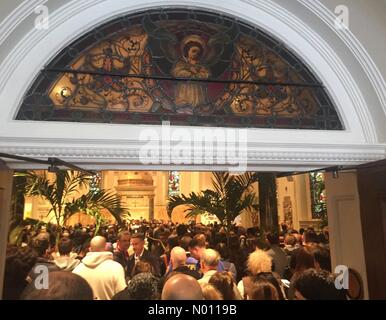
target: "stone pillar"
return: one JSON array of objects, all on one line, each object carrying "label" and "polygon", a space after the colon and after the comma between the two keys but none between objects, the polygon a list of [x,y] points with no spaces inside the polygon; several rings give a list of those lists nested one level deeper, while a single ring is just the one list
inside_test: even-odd
[{"label": "stone pillar", "polygon": [[9,227],[11,215],[11,200],[12,190],[13,176],[13,172],[6,167],[0,163],[0,298],[2,297],[3,289],[4,277],[5,265],[6,253],[6,249],[8,241],[8,237]]},{"label": "stone pillar", "polygon": [[149,220],[153,220],[154,218],[154,196],[150,196],[148,197],[149,205]]},{"label": "stone pillar", "polygon": [[276,186],[276,176],[272,173],[265,173],[259,173],[259,200],[260,222],[260,226],[262,231],[269,232],[279,232],[278,215],[277,201]]},{"label": "stone pillar", "polygon": [[311,215],[311,202],[310,189],[309,178],[308,174],[304,174],[300,175],[296,175],[294,178],[295,182],[295,194],[296,210],[294,210],[294,228],[298,230],[306,225],[310,225]]}]

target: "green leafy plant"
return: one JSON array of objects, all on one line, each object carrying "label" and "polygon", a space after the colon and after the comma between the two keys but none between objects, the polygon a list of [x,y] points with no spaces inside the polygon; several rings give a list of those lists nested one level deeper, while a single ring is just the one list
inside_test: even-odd
[{"label": "green leafy plant", "polygon": [[42,226],[48,225],[44,222],[39,220],[28,218],[20,221],[19,224],[14,227],[11,228],[8,237],[8,243],[12,245],[22,246],[21,245],[23,240],[23,236],[25,231],[26,226],[32,226],[36,229],[38,229]]},{"label": "green leafy plant", "polygon": [[258,178],[257,174],[248,172],[241,175],[231,175],[227,172],[214,172],[212,182],[214,190],[206,190],[198,193],[192,192],[187,196],[186,195],[170,196],[168,204],[168,213],[170,217],[174,208],[180,205],[186,205],[188,209],[185,209],[186,214],[186,218],[191,218],[206,213],[211,214],[216,216],[225,230],[229,242],[229,239],[232,223],[236,217],[246,210],[258,210],[257,197],[250,187]]},{"label": "green leafy plant", "polygon": [[[26,196],[41,197],[48,201],[50,205],[50,209],[47,214],[53,213],[54,219],[56,224],[59,228],[65,225],[70,217],[79,212],[85,213],[97,218],[97,223],[102,223],[101,210],[105,209],[117,220],[118,224],[122,224],[121,215],[127,213],[127,209],[122,207],[119,197],[110,191],[103,189],[89,188],[90,183],[92,180],[92,176],[80,172],[63,170],[60,170],[55,173],[56,179],[52,180],[48,179],[46,173],[41,174],[31,171],[14,174],[17,176],[24,176],[26,179],[23,191]],[[80,189],[88,187],[88,192],[80,196]]]}]

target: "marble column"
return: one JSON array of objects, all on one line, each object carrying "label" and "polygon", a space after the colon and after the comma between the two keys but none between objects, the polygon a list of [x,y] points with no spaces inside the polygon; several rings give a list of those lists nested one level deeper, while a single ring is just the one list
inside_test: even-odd
[{"label": "marble column", "polygon": [[153,220],[154,218],[154,196],[150,196],[148,197],[149,205],[149,220]]},{"label": "marble column", "polygon": [[278,215],[277,203],[276,184],[276,178],[274,174],[270,173],[263,172],[259,174],[259,200],[260,222],[260,226],[263,232],[279,232]]}]

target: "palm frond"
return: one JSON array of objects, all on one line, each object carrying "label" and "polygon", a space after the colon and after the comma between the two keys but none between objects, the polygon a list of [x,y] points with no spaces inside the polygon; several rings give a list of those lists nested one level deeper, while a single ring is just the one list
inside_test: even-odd
[{"label": "palm frond", "polygon": [[225,193],[225,186],[228,181],[229,181],[229,177],[230,177],[228,172],[213,172],[213,178],[211,179],[213,187],[214,187],[215,191],[222,195],[226,194]]},{"label": "palm frond", "polygon": [[229,231],[232,221],[245,210],[256,210],[257,206],[257,198],[255,193],[250,189],[253,183],[257,181],[257,173],[248,173],[240,175],[231,175],[227,172],[213,172],[212,182],[214,190],[206,190],[199,193],[192,192],[187,196],[183,195],[170,197],[168,205],[168,213],[170,217],[173,209],[180,205],[186,205],[186,217],[188,218],[207,213],[215,215],[220,221],[223,226]]},{"label": "palm frond", "polygon": [[65,208],[64,220],[66,221],[73,215],[78,212],[83,212],[87,213],[88,210],[97,210],[104,209],[108,210],[111,215],[116,219],[119,224],[123,224],[122,223],[121,215],[125,213],[128,214],[128,209],[126,208],[122,207],[120,199],[113,193],[107,190],[101,189],[96,192],[89,191],[88,193],[70,201],[66,203]]},{"label": "palm frond", "polygon": [[41,175],[34,172],[27,171],[29,172],[24,172],[15,174],[15,176],[25,176],[26,180],[23,191],[26,196],[38,196],[46,198],[55,209],[59,202],[56,195],[56,189],[55,185],[48,180],[45,174]]},{"label": "palm frond", "polygon": [[90,210],[96,210],[105,209],[111,213],[118,223],[122,224],[121,214],[128,212],[127,209],[122,207],[120,199],[113,193],[106,190],[93,191],[79,197],[74,197],[81,187],[89,187],[91,176],[83,173],[74,171],[61,170],[56,173],[56,180],[51,182],[46,176],[46,174],[38,174],[32,171],[18,173],[14,176],[22,176],[26,177],[25,187],[23,191],[26,196],[40,196],[49,201],[51,208],[49,211],[54,213],[57,225],[62,225],[74,214],[78,212],[90,212]]},{"label": "palm frond", "polygon": [[67,198],[75,192],[79,192],[79,189],[83,188],[88,187],[89,184],[92,178],[89,174],[81,173],[83,172],[66,171],[64,176],[65,180],[64,196]]}]

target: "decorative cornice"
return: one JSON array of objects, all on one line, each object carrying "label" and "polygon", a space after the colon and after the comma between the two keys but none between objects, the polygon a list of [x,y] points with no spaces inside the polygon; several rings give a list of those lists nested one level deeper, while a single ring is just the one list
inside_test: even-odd
[{"label": "decorative cornice", "polygon": [[[4,73],[4,77],[0,77],[0,92],[1,92],[7,80],[17,64],[35,43],[39,42],[52,30],[78,12],[91,6],[103,1],[105,0],[86,0],[82,1],[74,0],[57,10],[51,13],[49,17],[50,28],[40,30],[32,29],[18,42],[24,45],[15,47],[8,55],[0,65],[0,69],[1,73]],[[4,31],[8,37],[17,26],[19,24],[31,13],[31,7],[36,6],[40,4],[44,4],[47,0],[33,0],[35,1],[32,5],[29,0],[26,0],[7,17],[9,20],[9,24],[4,26]],[[43,66],[37,66],[37,73]],[[72,41],[72,38],[67,40]]]},{"label": "decorative cornice", "polygon": [[[262,166],[274,164],[285,169],[288,165],[317,166],[342,165],[351,165],[374,161],[386,158],[386,145],[373,145],[369,146],[363,145],[349,145],[339,147],[335,145],[328,146],[280,144],[275,145],[260,143],[249,144],[247,149],[236,157],[226,158],[223,156],[214,157],[214,163],[219,163],[225,166],[229,163],[234,163],[241,158],[245,160],[248,166]],[[35,158],[39,158],[58,157],[64,160],[79,164],[86,163],[89,165],[98,164],[109,164],[111,168],[116,164],[136,164],[141,165],[140,151],[141,145],[139,142],[134,142],[123,144],[118,147],[111,147],[111,144],[105,142],[103,146],[95,144],[90,144],[86,147],[78,144],[71,146],[61,143],[57,141],[54,148],[52,143],[49,145],[20,145],[8,143],[1,143],[0,148],[0,152]],[[194,153],[194,149],[190,144],[179,146],[179,149],[185,150],[188,156],[179,158],[179,163],[190,165],[193,159],[189,155]],[[154,163],[158,160],[164,165],[171,165],[175,164],[174,159],[162,158],[158,159],[146,159]],[[11,167],[21,162],[5,159],[8,165]]]},{"label": "decorative cornice", "polygon": [[[280,7],[271,0],[240,0],[265,11],[269,14],[273,14],[283,22],[294,30],[315,47],[329,64],[336,72],[349,95],[360,119],[366,138],[369,143],[373,143],[377,141],[376,134],[374,128],[375,127],[368,110],[366,102],[360,90],[355,81],[343,62],[326,41],[315,32],[311,28],[298,18],[285,9]],[[301,48],[291,48],[296,49],[301,56]],[[347,125],[348,121],[343,118],[343,122]],[[326,83],[326,86],[333,86],[333,84]],[[304,2],[308,3],[313,1],[304,1]],[[303,5],[303,0],[297,0],[300,1]]]},{"label": "decorative cornice", "polygon": [[31,9],[36,7],[48,1],[46,0],[25,0],[10,13],[0,24],[0,45],[2,45],[10,34],[12,33],[23,20],[31,14]]},{"label": "decorative cornice", "polygon": [[341,39],[357,59],[373,86],[377,94],[379,100],[386,115],[386,82],[377,66],[359,40],[354,35],[349,28],[344,28],[337,30],[335,23],[336,16],[323,4],[318,0],[308,1],[310,0],[296,0],[311,11],[323,21],[324,21],[329,28]]}]

